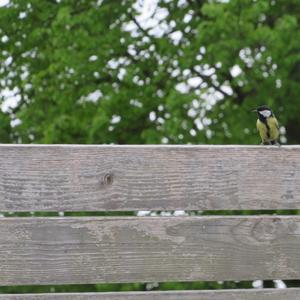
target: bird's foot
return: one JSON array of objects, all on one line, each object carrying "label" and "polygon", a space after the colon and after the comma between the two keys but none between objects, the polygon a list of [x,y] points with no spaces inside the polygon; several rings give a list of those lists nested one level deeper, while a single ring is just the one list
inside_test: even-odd
[{"label": "bird's foot", "polygon": [[275,141],[271,141],[271,144],[276,146],[280,147],[281,145],[278,141],[274,140]]}]

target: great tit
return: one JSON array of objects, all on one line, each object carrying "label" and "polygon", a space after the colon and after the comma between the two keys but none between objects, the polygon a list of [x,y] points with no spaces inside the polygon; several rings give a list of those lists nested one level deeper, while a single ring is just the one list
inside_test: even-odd
[{"label": "great tit", "polygon": [[257,113],[258,117],[256,125],[259,133],[262,140],[262,144],[265,145],[279,145],[278,139],[279,137],[279,127],[278,122],[271,109],[265,105],[263,105],[252,111]]}]

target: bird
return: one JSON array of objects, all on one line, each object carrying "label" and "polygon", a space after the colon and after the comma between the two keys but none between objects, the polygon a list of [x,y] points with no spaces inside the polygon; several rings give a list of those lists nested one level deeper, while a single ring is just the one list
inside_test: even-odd
[{"label": "bird", "polygon": [[272,111],[269,107],[265,105],[262,105],[257,108],[253,110],[252,111],[252,112],[256,112],[258,115],[256,126],[259,133],[262,141],[262,145],[280,145],[278,141],[279,135],[279,127],[278,122],[275,116]]}]

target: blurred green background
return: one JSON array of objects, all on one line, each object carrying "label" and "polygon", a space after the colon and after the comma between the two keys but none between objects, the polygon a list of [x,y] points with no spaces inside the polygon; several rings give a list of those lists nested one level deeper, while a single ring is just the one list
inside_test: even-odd
[{"label": "blurred green background", "polygon": [[[299,126],[300,100],[300,32],[299,28],[300,12],[300,0],[173,0],[0,0],[0,142],[4,143],[153,144],[259,144],[260,140],[255,127],[256,116],[248,111],[259,105],[266,104],[272,107],[281,125],[281,142],[291,144],[300,142]],[[13,287],[1,288],[0,292],[102,290],[146,289],[146,284],[106,285],[55,287]],[[240,286],[251,287],[251,282],[241,283],[170,283],[150,288],[215,288]]]},{"label": "blurred green background", "polygon": [[42,143],[106,143],[129,144],[167,143],[258,144],[259,140],[255,128],[255,116],[248,111],[260,104],[270,104],[282,125],[282,142],[299,143],[300,84],[300,33],[299,29],[300,5],[299,0],[238,0],[224,1],[180,0],[176,1],[164,0],[1,0],[5,5],[0,8],[0,83],[2,110],[0,117],[0,141],[5,142]]}]

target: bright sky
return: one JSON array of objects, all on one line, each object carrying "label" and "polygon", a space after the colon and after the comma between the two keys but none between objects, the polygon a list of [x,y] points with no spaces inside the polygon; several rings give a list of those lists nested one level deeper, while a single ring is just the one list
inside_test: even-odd
[{"label": "bright sky", "polygon": [[9,0],[0,0],[0,7],[5,5],[9,3]]}]

